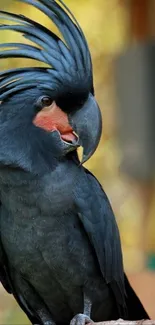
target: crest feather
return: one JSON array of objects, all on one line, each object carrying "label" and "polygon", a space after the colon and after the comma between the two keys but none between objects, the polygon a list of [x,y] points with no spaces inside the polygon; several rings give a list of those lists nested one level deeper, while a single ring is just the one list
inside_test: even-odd
[{"label": "crest feather", "polygon": [[32,45],[21,43],[8,43],[0,44],[0,58],[20,58],[22,57],[36,60],[47,64],[50,68],[36,68],[38,67],[13,69],[0,73],[0,101],[3,100],[12,95],[16,92],[35,87],[46,89],[53,89],[64,84],[68,82],[74,84],[76,81],[76,76],[80,81],[81,87],[84,86],[88,93],[93,91],[92,63],[90,54],[86,39],[78,23],[73,15],[62,0],[54,1],[56,0],[17,0],[35,7],[49,17],[52,21],[57,26],[63,37],[64,41],[47,28],[27,17],[20,15],[4,11],[0,11],[0,19],[5,19],[12,22],[16,22],[18,24],[0,24],[0,31],[5,30],[9,30],[22,33],[25,38],[34,43],[34,45]]}]

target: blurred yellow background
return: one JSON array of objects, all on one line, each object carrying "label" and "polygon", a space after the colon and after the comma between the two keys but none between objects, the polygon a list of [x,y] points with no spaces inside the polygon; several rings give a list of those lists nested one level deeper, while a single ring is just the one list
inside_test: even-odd
[{"label": "blurred yellow background", "polygon": [[[155,226],[155,196],[151,184],[140,184],[130,179],[120,171],[120,167],[122,159],[122,153],[118,143],[117,134],[117,112],[116,107],[117,101],[114,78],[114,64],[116,56],[131,44],[130,13],[127,0],[66,0],[65,2],[74,14],[82,27],[88,41],[92,55],[93,60],[96,96],[102,111],[103,121],[103,133],[101,141],[97,151],[87,164],[87,166],[97,177],[102,184],[110,200],[117,219],[121,235],[125,269],[129,274],[139,272],[146,268],[146,260],[147,254],[155,254],[155,234],[154,230]],[[27,320],[17,306],[12,298],[1,288],[0,317],[0,324],[28,324]],[[0,9],[27,15],[31,18],[43,23],[48,27],[55,29],[48,18],[32,7],[19,2],[8,0],[0,0]],[[13,66],[38,65],[35,61],[20,59],[12,60],[0,60],[0,70],[7,69]],[[6,42],[21,41],[21,37],[16,33],[2,31],[0,35],[1,42]]]}]

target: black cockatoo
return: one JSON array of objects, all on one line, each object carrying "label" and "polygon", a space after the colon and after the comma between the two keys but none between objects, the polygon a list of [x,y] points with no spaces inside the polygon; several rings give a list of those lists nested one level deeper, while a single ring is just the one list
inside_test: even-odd
[{"label": "black cockatoo", "polygon": [[0,30],[9,30],[18,32],[34,44],[10,43],[1,44],[0,58],[6,58],[25,57],[46,63],[46,67],[42,67],[12,69],[0,73],[0,198],[1,202],[0,219],[0,275],[2,284],[8,292],[12,293],[33,324],[51,325],[58,324],[83,325],[91,320],[98,321],[120,318],[131,319],[149,318],[147,314],[128,282],[123,270],[122,255],[118,228],[110,205],[106,195],[93,175],[83,167],[78,158],[77,151],[78,146],[83,146],[83,157],[82,162],[86,161],[94,152],[98,144],[101,133],[101,114],[94,96],[94,92],[91,57],[85,37],[79,25],[72,14],[62,1],[46,0],[21,0],[37,8],[43,12],[53,21],[60,31],[64,40],[61,39],[41,24],[21,15],[1,11],[1,17],[13,21],[12,25],[1,25]]}]

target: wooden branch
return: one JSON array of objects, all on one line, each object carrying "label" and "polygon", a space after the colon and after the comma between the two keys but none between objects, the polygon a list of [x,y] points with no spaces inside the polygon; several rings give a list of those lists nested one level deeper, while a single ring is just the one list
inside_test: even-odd
[{"label": "wooden branch", "polygon": [[127,321],[120,319],[113,321],[108,321],[104,322],[94,323],[96,325],[155,325],[155,321],[151,320],[145,320],[133,321],[129,321],[125,320]]}]

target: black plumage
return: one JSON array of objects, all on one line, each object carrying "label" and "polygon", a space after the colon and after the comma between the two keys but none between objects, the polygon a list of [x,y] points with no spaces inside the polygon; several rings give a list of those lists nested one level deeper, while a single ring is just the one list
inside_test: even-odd
[{"label": "black plumage", "polygon": [[[44,325],[61,324],[83,324],[91,319],[98,321],[121,318],[138,319],[148,317],[140,302],[131,288],[124,274],[120,241],[117,225],[109,202],[106,195],[93,175],[80,164],[76,150],[79,145],[84,147],[83,161],[87,160],[94,152],[98,144],[101,133],[101,118],[99,109],[94,97],[92,66],[91,57],[85,37],[79,25],[71,13],[62,1],[37,0],[21,0],[36,7],[47,15],[58,27],[65,41],[63,41],[46,28],[26,17],[1,11],[1,17],[18,23],[15,25],[1,25],[0,30],[11,30],[23,33],[24,37],[33,42],[36,46],[18,43],[1,44],[0,58],[6,58],[23,57],[32,58],[45,63],[49,66],[41,67],[12,69],[0,73],[0,137],[1,141],[0,152],[0,196],[1,200],[0,221],[0,275],[2,284],[8,292],[12,293],[33,324],[39,323]],[[61,122],[66,131],[56,124],[51,126],[51,130],[39,126],[34,123],[35,119],[42,114],[57,114],[58,110],[65,122]],[[63,141],[67,129],[71,140]],[[49,107],[44,107],[43,103],[51,100]],[[76,133],[76,142],[73,129]]]},{"label": "black plumage", "polygon": [[[76,91],[89,93],[90,88],[93,94],[93,87],[92,66],[91,59],[87,43],[83,33],[75,18],[72,16],[73,20],[71,20],[63,8],[54,1],[48,1],[42,0],[39,2],[31,0],[21,0],[24,2],[32,5],[39,9],[47,15],[54,22],[61,32],[65,40],[66,44],[56,35],[40,24],[24,16],[2,11],[0,18],[5,18],[12,21],[17,21],[19,25],[1,25],[0,30],[11,30],[22,33],[25,38],[35,43],[37,46],[19,43],[6,43],[0,45],[1,48],[6,47],[11,49],[0,51],[0,58],[19,57],[31,58],[45,63],[49,65],[49,68],[29,68],[21,70],[17,69],[1,73],[1,78],[2,84],[0,83],[1,90],[0,95],[0,100],[7,98],[10,95],[24,89],[35,88],[52,90],[52,86],[56,90],[57,87],[60,96],[60,92],[65,92],[65,88],[68,90],[69,85],[75,87]],[[65,6],[65,8],[69,14],[70,12]],[[8,81],[9,85],[5,86]],[[36,79],[39,82],[36,84]]]}]

